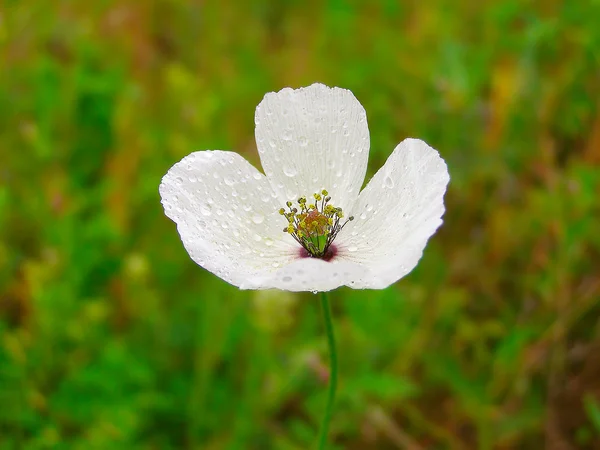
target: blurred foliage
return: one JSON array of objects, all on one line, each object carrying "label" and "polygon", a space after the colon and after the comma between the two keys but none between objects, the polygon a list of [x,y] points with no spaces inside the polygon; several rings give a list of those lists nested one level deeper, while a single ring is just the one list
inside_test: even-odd
[{"label": "blurred foliage", "polygon": [[341,357],[341,380],[332,433],[336,449],[600,449],[600,26],[600,1],[497,1],[253,1],[185,2],[180,0],[63,2],[7,0],[0,5],[0,442],[0,449],[307,449],[313,441],[325,400],[327,377],[326,343],[315,295],[238,291],[195,265],[184,250],[172,222],[163,215],[156,187],[171,165],[195,149],[236,149],[258,166],[253,134],[253,110],[266,92],[320,82],[352,89],[367,111],[372,139],[369,173],[374,174],[400,139],[418,136],[440,150],[452,173],[444,225],[431,241],[417,270],[385,291],[336,290],[332,297]]}]

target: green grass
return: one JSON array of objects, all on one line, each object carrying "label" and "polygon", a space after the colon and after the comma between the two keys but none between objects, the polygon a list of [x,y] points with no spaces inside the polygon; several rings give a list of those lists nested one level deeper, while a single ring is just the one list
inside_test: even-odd
[{"label": "green grass", "polygon": [[600,398],[600,108],[600,3],[591,0],[536,2],[506,1],[252,2],[186,2],[175,0],[140,2],[10,1],[0,7],[0,449],[111,449],[301,450],[313,446],[326,399],[327,349],[317,295],[238,291],[194,264],[184,250],[173,223],[164,216],[158,194],[158,182],[171,165],[195,149],[234,149],[259,166],[253,135],[254,109],[266,92],[320,82],[352,89],[367,111],[371,135],[370,176],[381,166],[396,144],[406,137],[420,137],[440,151],[451,174],[444,225],[430,242],[417,269],[386,291],[335,290],[331,295],[340,363],[338,394],[330,435],[336,449],[539,449],[551,443],[584,449],[600,448],[598,409]]}]

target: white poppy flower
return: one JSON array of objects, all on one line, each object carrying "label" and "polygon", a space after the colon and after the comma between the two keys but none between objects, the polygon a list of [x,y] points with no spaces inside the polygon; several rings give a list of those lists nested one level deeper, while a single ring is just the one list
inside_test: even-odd
[{"label": "white poppy flower", "polygon": [[159,189],[166,215],[174,221],[186,249],[196,263],[233,285],[243,289],[262,289],[275,288],[292,291],[328,291],[343,285],[358,289],[382,289],[399,280],[415,267],[429,238],[441,224],[444,211],[443,198],[449,178],[446,164],[436,151],[421,140],[406,139],[396,147],[385,164],[361,191],[367,167],[369,136],[365,110],[349,90],[314,84],[308,87],[268,93],[257,107],[255,117],[257,146],[265,176],[237,153],[224,151],[200,151],[190,154],[172,167],[164,177]]}]

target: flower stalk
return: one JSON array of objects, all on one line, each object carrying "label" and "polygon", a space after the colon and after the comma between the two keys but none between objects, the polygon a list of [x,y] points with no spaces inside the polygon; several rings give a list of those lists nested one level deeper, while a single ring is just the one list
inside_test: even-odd
[{"label": "flower stalk", "polygon": [[321,304],[327,337],[330,359],[330,366],[329,385],[327,401],[325,411],[321,425],[319,435],[318,449],[323,450],[327,448],[329,426],[333,410],[337,386],[337,374],[338,370],[337,363],[337,353],[333,325],[330,303],[327,292],[321,292]]}]

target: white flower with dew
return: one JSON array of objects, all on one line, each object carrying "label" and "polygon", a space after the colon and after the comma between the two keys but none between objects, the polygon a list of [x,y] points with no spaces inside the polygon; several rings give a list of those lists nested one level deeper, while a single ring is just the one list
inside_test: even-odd
[{"label": "white flower with dew", "polygon": [[344,285],[357,289],[379,289],[387,287],[409,273],[418,263],[428,239],[441,224],[444,211],[443,197],[449,180],[446,164],[436,150],[419,139],[406,139],[396,147],[384,165],[361,191],[366,172],[369,149],[369,134],[365,110],[349,90],[315,84],[301,89],[285,88],[278,92],[266,94],[255,112],[255,135],[264,175],[237,153],[225,151],[200,151],[192,153],[173,166],[163,178],[159,189],[166,215],[175,222],[185,248],[196,263],[233,285],[243,289],[279,289],[293,291],[328,291]]}]

